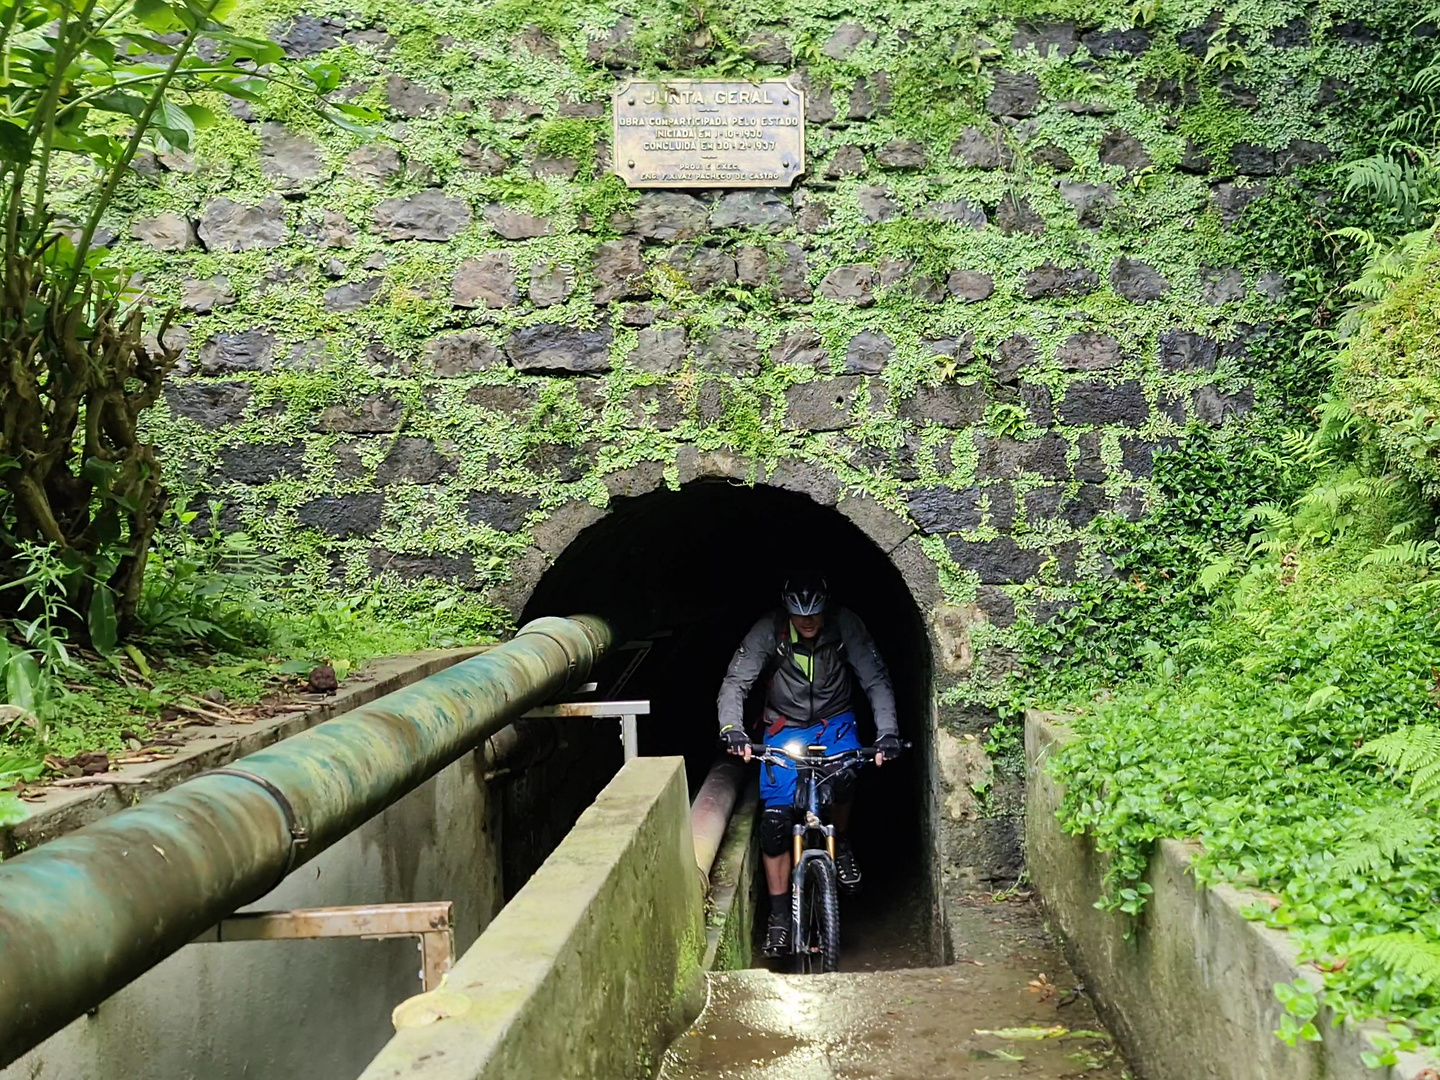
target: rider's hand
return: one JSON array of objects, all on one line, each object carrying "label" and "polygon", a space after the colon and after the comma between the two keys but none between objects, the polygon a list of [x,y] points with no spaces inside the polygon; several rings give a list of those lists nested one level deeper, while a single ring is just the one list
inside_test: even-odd
[{"label": "rider's hand", "polygon": [[728,753],[738,755],[748,762],[751,755],[749,738],[744,731],[738,728],[732,727],[721,732],[721,740]]},{"label": "rider's hand", "polygon": [[888,759],[898,757],[901,750],[901,741],[898,736],[892,733],[888,733],[878,738],[876,744],[876,751],[875,764],[880,767]]}]

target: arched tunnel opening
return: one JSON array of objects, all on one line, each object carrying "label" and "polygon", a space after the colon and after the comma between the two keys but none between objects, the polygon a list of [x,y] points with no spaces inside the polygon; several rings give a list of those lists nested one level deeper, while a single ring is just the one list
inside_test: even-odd
[{"label": "arched tunnel opening", "polygon": [[[627,644],[613,655],[598,676],[599,691],[651,700],[652,713],[640,720],[640,753],[684,756],[692,797],[719,754],[716,697],[732,653],[757,618],[777,610],[785,576],[803,569],[822,573],[830,585],[833,602],[849,608],[866,623],[891,672],[902,735],[915,748],[898,762],[862,770],[850,832],[865,877],[861,892],[842,901],[842,947],[847,970],[924,966],[941,958],[930,832],[931,679],[930,652],[921,616],[900,573],[876,544],[842,513],[789,490],[701,480],[674,491],[665,489],[616,501],[607,516],[581,532],[541,579],[524,610],[523,619],[591,611],[609,619]],[[598,749],[604,781],[621,764],[619,745],[613,738]],[[861,739],[868,745],[875,737],[870,711],[857,684]],[[757,686],[747,707],[747,720],[757,719],[764,692]]]}]

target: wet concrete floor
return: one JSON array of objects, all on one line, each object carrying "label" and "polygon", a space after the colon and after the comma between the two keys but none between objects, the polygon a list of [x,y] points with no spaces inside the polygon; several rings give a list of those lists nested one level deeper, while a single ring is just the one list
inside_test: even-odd
[{"label": "wet concrete floor", "polygon": [[[1101,1029],[1092,1006],[1042,923],[1038,908],[1028,899],[973,897],[952,904],[948,913],[957,963],[948,966],[885,970],[847,970],[823,976],[790,975],[759,969],[711,975],[708,1005],[693,1027],[674,1042],[661,1066],[660,1080],[987,1080],[1034,1078],[1116,1080],[1128,1076],[1114,1043]],[[870,964],[906,957],[907,950],[889,941],[877,949],[857,949],[858,958]]]}]

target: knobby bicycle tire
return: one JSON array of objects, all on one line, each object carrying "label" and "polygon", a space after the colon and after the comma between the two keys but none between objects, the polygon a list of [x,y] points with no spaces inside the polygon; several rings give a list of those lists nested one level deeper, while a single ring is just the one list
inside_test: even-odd
[{"label": "knobby bicycle tire", "polygon": [[796,970],[801,974],[839,971],[839,907],[837,882],[834,864],[827,858],[813,858],[806,864],[801,902],[801,928],[806,944],[818,948],[818,952],[804,951],[796,956]]}]

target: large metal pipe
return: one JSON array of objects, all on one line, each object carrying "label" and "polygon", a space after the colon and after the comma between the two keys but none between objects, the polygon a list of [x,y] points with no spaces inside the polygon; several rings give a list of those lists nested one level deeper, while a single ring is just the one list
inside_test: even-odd
[{"label": "large metal pipe", "polygon": [[692,831],[697,863],[708,892],[709,874],[723,839],[728,822],[738,797],[745,773],[744,764],[737,758],[729,757],[718,760],[711,769],[692,803],[691,813]]},{"label": "large metal pipe", "polygon": [[599,618],[580,616],[573,619],[546,618],[527,624],[511,641],[376,701],[181,785],[138,805],[0,864],[0,1067],[11,1062],[240,907],[261,898],[292,871],[477,745],[523,711],[584,680],[612,642],[612,630]]}]

